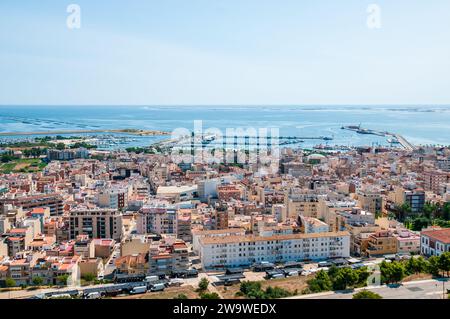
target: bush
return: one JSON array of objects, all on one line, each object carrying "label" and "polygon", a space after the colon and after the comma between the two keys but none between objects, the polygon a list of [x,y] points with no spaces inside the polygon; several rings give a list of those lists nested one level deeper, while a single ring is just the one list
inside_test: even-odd
[{"label": "bush", "polygon": [[209,282],[207,278],[202,278],[199,283],[198,288],[199,291],[201,292],[207,290],[209,283]]},{"label": "bush", "polygon": [[172,299],[184,299],[182,300],[187,299],[189,298],[184,294],[179,294]]},{"label": "bush", "polygon": [[241,283],[240,290],[235,296],[245,296],[250,299],[276,299],[288,297],[295,294],[290,292],[289,291],[279,287],[272,287],[270,286],[263,290],[260,282],[255,282],[245,281]]},{"label": "bush", "polygon": [[353,295],[353,299],[382,299],[382,297],[378,294],[367,290],[363,290]]},{"label": "bush", "polygon": [[200,299],[220,299],[220,297],[217,293],[213,292],[215,293],[201,293],[200,295]]},{"label": "bush", "polygon": [[[319,292],[332,290],[333,284],[328,273],[323,270],[318,271],[315,278],[308,281],[308,286],[310,291],[314,293]],[[332,273],[334,273],[333,270]]]},{"label": "bush", "polygon": [[5,285],[7,288],[16,287],[17,285],[14,279],[10,278],[6,278],[5,283]]},{"label": "bush", "polygon": [[42,285],[43,283],[43,279],[40,277],[34,277],[32,281],[33,285],[38,286]]}]

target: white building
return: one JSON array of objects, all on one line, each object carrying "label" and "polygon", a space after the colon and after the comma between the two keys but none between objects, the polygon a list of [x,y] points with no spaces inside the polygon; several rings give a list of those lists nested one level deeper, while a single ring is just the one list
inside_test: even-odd
[{"label": "white building", "polygon": [[223,238],[229,236],[244,236],[245,234],[245,229],[241,228],[228,228],[230,229],[210,230],[193,230],[192,233],[192,237],[193,251],[197,253],[198,255],[200,252],[200,240],[204,238]]},{"label": "white building", "polygon": [[199,239],[201,264],[204,269],[219,267],[239,267],[248,266],[256,262],[266,261],[271,262],[280,262],[306,260],[322,260],[330,258],[345,257],[350,257],[350,234],[347,232],[329,232],[327,233],[298,234],[271,236],[272,237],[238,236],[207,237]]},{"label": "white building", "polygon": [[445,252],[450,252],[450,228],[443,228],[445,229],[438,228],[428,230],[423,230],[421,233],[421,241],[420,239],[421,247],[421,254],[427,256],[438,256]]}]

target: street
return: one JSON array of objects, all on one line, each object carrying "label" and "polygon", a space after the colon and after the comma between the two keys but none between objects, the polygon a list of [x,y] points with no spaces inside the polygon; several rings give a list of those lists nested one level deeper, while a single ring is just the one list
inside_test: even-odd
[{"label": "street", "polygon": [[[401,285],[379,286],[367,288],[360,288],[347,292],[327,292],[315,294],[295,296],[287,299],[352,299],[354,293],[366,289],[381,295],[385,299],[443,299],[443,295],[447,299],[446,289],[450,287],[448,280],[440,280],[432,279],[428,280],[407,282]],[[442,294],[444,290],[445,294]]]}]

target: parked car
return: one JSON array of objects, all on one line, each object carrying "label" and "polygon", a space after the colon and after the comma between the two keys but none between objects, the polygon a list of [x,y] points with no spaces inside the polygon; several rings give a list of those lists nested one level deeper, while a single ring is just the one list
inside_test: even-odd
[{"label": "parked car", "polygon": [[289,277],[298,276],[299,276],[299,271],[295,270],[291,271],[288,271],[286,275]]},{"label": "parked car", "polygon": [[165,287],[166,288],[164,284],[156,284],[154,285],[150,288],[151,293],[152,292],[164,291]]},{"label": "parked car", "polygon": [[178,287],[182,285],[183,283],[184,285],[184,280],[182,279],[178,279],[176,278],[169,281],[169,286],[173,286]]},{"label": "parked car", "polygon": [[86,299],[97,299],[101,298],[101,293],[99,292],[93,292],[89,293],[86,297]]}]

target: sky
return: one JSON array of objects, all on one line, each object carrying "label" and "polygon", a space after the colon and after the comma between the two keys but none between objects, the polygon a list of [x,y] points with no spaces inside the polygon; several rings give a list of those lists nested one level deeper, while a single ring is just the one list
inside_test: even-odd
[{"label": "sky", "polygon": [[[283,105],[342,104],[346,105],[377,104],[450,104],[450,0],[369,0],[158,0],[20,0],[0,0],[0,105]],[[67,25],[69,4],[80,5],[80,29],[70,29]],[[375,3],[380,10],[380,28],[368,28],[368,6]]]}]

